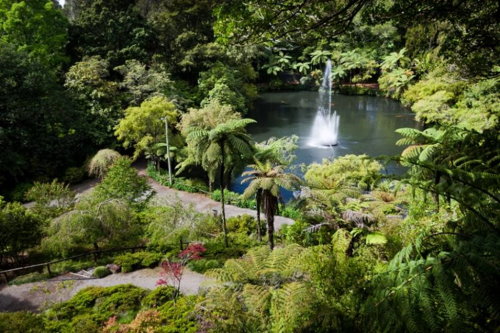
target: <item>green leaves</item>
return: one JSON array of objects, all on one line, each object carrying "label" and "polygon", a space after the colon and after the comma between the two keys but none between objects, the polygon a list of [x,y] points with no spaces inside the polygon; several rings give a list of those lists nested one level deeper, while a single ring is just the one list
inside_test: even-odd
[{"label": "green leaves", "polygon": [[[183,142],[178,138],[176,138],[175,134],[178,112],[174,104],[163,96],[156,96],[145,101],[138,107],[130,107],[125,110],[125,117],[121,119],[115,130],[115,134],[125,147],[134,146],[134,158],[138,158],[144,151],[151,151],[156,144],[165,142],[165,118],[167,119],[170,130],[169,132],[170,145],[179,146]],[[153,159],[157,159],[159,157],[152,155]]]},{"label": "green leaves", "polygon": [[382,245],[387,243],[387,239],[384,234],[383,234],[379,232],[374,232],[366,235],[366,244],[371,245]]}]

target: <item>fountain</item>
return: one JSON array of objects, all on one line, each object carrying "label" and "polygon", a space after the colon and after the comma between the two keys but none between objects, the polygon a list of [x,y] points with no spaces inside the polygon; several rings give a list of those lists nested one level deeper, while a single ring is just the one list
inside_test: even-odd
[{"label": "fountain", "polygon": [[314,120],[310,138],[309,145],[317,147],[330,147],[338,144],[338,132],[340,116],[339,117],[335,111],[332,115],[332,84],[331,71],[332,67],[331,60],[328,60],[324,72],[322,84],[319,90],[319,99],[317,113]]}]

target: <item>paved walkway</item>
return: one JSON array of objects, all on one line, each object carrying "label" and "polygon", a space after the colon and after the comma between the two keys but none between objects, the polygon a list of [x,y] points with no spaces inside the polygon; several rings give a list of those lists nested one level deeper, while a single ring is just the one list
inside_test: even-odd
[{"label": "paved walkway", "polygon": [[[179,201],[186,206],[192,206],[196,211],[209,214],[213,214],[215,210],[219,215],[221,212],[221,203],[213,200],[205,194],[197,193],[191,193],[177,190],[162,185],[148,176],[146,170],[146,164],[143,160],[134,164],[140,175],[147,177],[149,184],[156,193],[153,199],[159,204],[171,204]],[[225,205],[226,217],[233,217],[247,214],[256,217],[257,214],[255,210],[243,208],[231,205]],[[97,180],[88,180],[71,187],[79,195],[87,193],[97,184]],[[293,224],[294,220],[285,217],[275,216],[275,230],[279,230],[282,225],[289,224]],[[28,203],[24,205],[29,207],[33,203]],[[262,220],[266,217],[262,214]]]},{"label": "paved walkway", "polygon": [[[122,284],[132,284],[145,289],[154,289],[156,282],[159,278],[160,268],[154,269],[144,269],[129,273],[123,273],[113,274],[101,279],[75,280],[60,281],[55,278],[53,280],[9,286],[4,285],[0,287],[0,312],[8,312],[25,310],[28,311],[41,311],[56,303],[68,300],[80,290],[90,286],[98,286],[107,287]],[[181,292],[186,295],[193,295],[198,293],[199,289],[206,285],[208,286],[212,280],[201,274],[191,271],[186,268],[181,283]]]},{"label": "paved walkway", "polygon": [[[162,185],[148,177],[149,184],[156,193],[153,199],[156,200],[158,204],[165,204],[174,203],[178,201],[187,206],[191,205],[196,211],[209,214],[213,214],[215,209],[219,215],[221,212],[221,203],[213,200],[204,194],[198,193],[192,193],[176,190]],[[229,205],[225,205],[226,218],[248,214],[256,218],[257,212],[255,210]],[[275,226],[275,230],[279,230],[284,224],[293,224],[294,220],[284,217],[276,216],[274,222]],[[139,168],[139,174],[146,175],[146,173],[144,169]],[[261,219],[265,218],[264,214],[261,214]]]}]

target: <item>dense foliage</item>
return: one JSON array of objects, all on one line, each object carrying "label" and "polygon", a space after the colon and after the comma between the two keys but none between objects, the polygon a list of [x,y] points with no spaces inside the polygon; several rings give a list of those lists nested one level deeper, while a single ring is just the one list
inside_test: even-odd
[{"label": "dense foliage", "polygon": [[[91,261],[60,263],[51,268],[57,273],[113,263],[120,265],[123,272],[162,265],[164,274],[183,271],[185,266],[216,279],[200,296],[179,296],[179,281],[148,291],[129,285],[81,290],[70,300],[53,306],[39,314],[24,313],[0,314],[0,331],[13,332],[333,332],[493,332],[500,326],[499,302],[500,250],[500,149],[498,133],[500,126],[498,0],[455,1],[355,0],[316,1],[114,0],[67,0],[63,9],[53,0],[0,0],[0,194],[0,245],[0,268],[54,259],[81,252],[96,251]],[[336,91],[377,94],[400,101],[414,113],[419,127],[398,129],[403,153],[391,159],[407,169],[406,175],[386,175],[382,161],[365,155],[348,155],[303,166],[303,180],[294,164],[299,137],[272,138],[257,144],[246,130],[256,121],[245,118],[260,90],[318,89],[326,61],[333,62],[332,77]],[[174,189],[195,193],[193,197],[209,195],[221,203],[221,215],[201,213],[175,197]],[[134,160],[149,159],[148,175],[170,188],[168,198],[155,197],[147,178],[138,174]],[[86,171],[100,182],[83,195],[76,195],[66,183],[80,183]],[[248,215],[225,219],[227,203],[256,210],[255,218]],[[243,175],[248,186],[242,196],[227,190],[232,178]],[[146,250],[99,257],[96,252],[127,246],[141,246]],[[275,232],[274,217],[279,214],[297,220]],[[20,283],[49,277],[49,272],[34,272],[16,280]],[[281,189],[299,190],[292,202],[281,203]],[[102,265],[94,268],[95,277],[103,277],[112,271]],[[202,249],[195,260],[184,260],[192,247]],[[268,221],[266,235],[260,215]],[[34,201],[26,207],[16,201]],[[174,174],[171,182],[166,163]]]}]

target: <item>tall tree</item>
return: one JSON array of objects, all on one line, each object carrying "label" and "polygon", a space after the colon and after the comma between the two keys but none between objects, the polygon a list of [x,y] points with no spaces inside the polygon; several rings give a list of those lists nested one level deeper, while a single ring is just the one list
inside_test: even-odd
[{"label": "tall tree", "polygon": [[0,42],[0,145],[2,149],[2,157],[0,161],[0,185],[7,186],[22,180],[44,175],[54,176],[70,163],[80,163],[80,158],[86,154],[91,146],[87,141],[86,122],[75,107],[73,102],[58,83],[53,75],[48,73],[45,65],[29,56],[26,52],[19,51],[11,44]]},{"label": "tall tree", "polygon": [[5,203],[0,195],[0,228],[2,231],[0,234],[0,263],[3,263],[3,256],[13,258],[19,264],[19,255],[23,252],[39,244],[42,234],[43,220],[38,216],[28,210],[19,203]]},{"label": "tall tree", "polygon": [[[209,180],[213,183],[218,170],[221,194],[221,204],[223,228],[226,246],[228,246],[225,210],[225,206],[224,191],[226,187],[226,179],[233,169],[237,166],[241,165],[253,155],[254,149],[252,141],[246,132],[245,127],[249,124],[256,122],[251,119],[241,119],[237,114],[233,115],[233,119],[225,119],[219,114],[228,113],[234,113],[230,107],[220,105],[216,100],[209,104],[205,110],[201,109],[199,110],[193,109],[190,111],[196,115],[189,117],[183,118],[183,132],[186,136],[188,146],[189,158],[179,165],[180,169],[179,172],[189,165],[193,164],[197,164],[202,166],[204,170],[208,172]],[[202,114],[206,114],[213,111],[213,118],[207,118],[200,122],[197,121],[197,113]]]},{"label": "tall tree", "polygon": [[[144,102],[138,107],[130,107],[125,110],[125,116],[116,127],[115,134],[125,147],[133,146],[135,150],[134,153],[134,158],[139,157],[142,153],[146,153],[153,161],[158,169],[160,158],[164,155],[162,150],[158,149],[158,144],[165,144],[165,120],[167,120],[169,128],[169,144],[173,146],[180,146],[183,142],[176,129],[178,112],[174,104],[165,98],[157,96],[150,99]],[[162,154],[156,154],[159,150]]]},{"label": "tall tree", "polygon": [[27,52],[29,56],[34,58],[46,65],[48,69],[57,69],[69,59],[65,54],[65,48],[68,41],[68,23],[61,10],[56,6],[52,0],[32,0],[28,1],[12,0],[0,0],[0,7],[0,40],[15,45],[17,50]]},{"label": "tall tree", "polygon": [[284,165],[274,165],[270,162],[262,163],[256,160],[256,163],[250,166],[253,170],[243,172],[243,176],[246,176],[242,183],[250,182],[243,194],[243,198],[248,198],[254,195],[258,196],[262,209],[266,215],[268,236],[269,245],[272,250],[274,247],[274,217],[277,213],[280,193],[280,188],[291,190],[297,187],[301,182],[300,178],[293,174],[284,172]]},{"label": "tall tree", "polygon": [[80,60],[85,56],[91,56],[98,55],[109,61],[111,68],[124,64],[126,60],[134,59],[147,63],[151,56],[150,52],[155,44],[155,39],[150,29],[135,7],[135,0],[92,0],[83,5],[77,6],[70,32],[70,43],[69,48],[76,60]]}]

